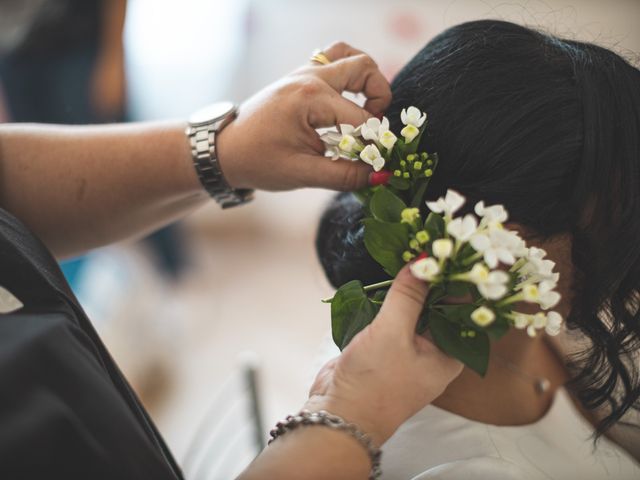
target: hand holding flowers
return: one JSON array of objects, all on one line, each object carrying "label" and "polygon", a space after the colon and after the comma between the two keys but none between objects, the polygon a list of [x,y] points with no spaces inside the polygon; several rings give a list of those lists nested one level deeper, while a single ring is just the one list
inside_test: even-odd
[{"label": "hand holding flowers", "polygon": [[[465,196],[450,188],[444,196],[433,201],[424,202],[429,181],[438,162],[437,154],[416,151],[426,125],[426,114],[410,106],[401,116],[404,127],[399,138],[389,131],[387,119],[368,121],[359,127],[341,126],[341,139],[334,138],[335,153],[340,157],[363,161],[373,167],[379,177],[372,176],[371,186],[356,193],[364,208],[364,244],[370,254],[392,278],[409,262],[412,275],[432,285],[416,329],[420,333],[429,329],[435,343],[445,352],[461,361],[481,375],[486,373],[491,339],[499,339],[512,327],[525,330],[532,337],[542,330],[551,336],[559,333],[562,323],[560,314],[551,310],[561,299],[555,290],[559,276],[554,270],[555,265],[542,249],[527,246],[518,233],[504,229],[509,214],[502,205],[487,205],[481,200],[474,205],[474,213],[456,216],[466,203]],[[341,349],[375,317],[392,280],[366,286],[355,280],[342,286],[331,300],[333,339]],[[543,311],[530,315],[513,309],[517,302],[537,304]],[[448,296],[472,298],[470,303],[450,305],[442,302]],[[380,140],[384,136],[394,139],[386,145]],[[342,146],[355,147],[348,151]]]}]

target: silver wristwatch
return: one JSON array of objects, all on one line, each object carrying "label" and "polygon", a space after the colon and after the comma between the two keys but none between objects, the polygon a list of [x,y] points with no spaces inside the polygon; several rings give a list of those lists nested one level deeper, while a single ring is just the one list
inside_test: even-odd
[{"label": "silver wristwatch", "polygon": [[216,138],[218,133],[236,117],[237,107],[232,102],[219,102],[203,108],[192,114],[188,121],[189,125],[186,130],[186,134],[189,138],[195,170],[205,190],[210,194],[223,209],[243,204],[252,200],[254,191],[250,189],[235,189],[229,186],[223,175],[217,156],[216,147]]}]

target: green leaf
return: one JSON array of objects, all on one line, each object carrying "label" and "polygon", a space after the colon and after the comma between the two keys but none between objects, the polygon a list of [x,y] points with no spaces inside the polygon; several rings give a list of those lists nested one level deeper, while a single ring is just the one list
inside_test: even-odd
[{"label": "green leaf", "polygon": [[401,212],[407,207],[405,203],[387,188],[381,187],[374,193],[370,200],[369,207],[372,214],[376,219],[387,222],[400,222],[401,218]]},{"label": "green leaf", "polygon": [[363,289],[362,283],[357,280],[353,280],[340,287],[333,298],[331,305],[332,329],[332,336],[336,345],[342,350],[347,346],[354,336],[367,326],[375,317],[379,309],[377,305],[370,301]]},{"label": "green leaf", "polygon": [[407,224],[386,222],[372,218],[366,218],[362,221],[365,227],[364,234],[364,240],[365,246],[370,255],[379,263],[390,276],[394,277],[405,264],[402,258],[402,253],[409,248],[409,232]]},{"label": "green leaf", "polygon": [[455,281],[447,283],[446,288],[446,296],[457,297],[465,297],[469,292],[469,284],[466,282],[458,281]]},{"label": "green leaf", "polygon": [[489,353],[490,348],[488,335],[483,332],[477,331],[475,337],[461,337],[461,330],[466,328],[454,321],[452,321],[436,310],[432,309],[429,313],[429,328],[436,345],[447,354],[456,358],[483,377],[486,373],[488,365]]},{"label": "green leaf", "polygon": [[433,240],[444,237],[444,228],[445,230],[444,220],[442,216],[433,212],[430,212],[425,221],[424,228],[428,232],[431,239]]},{"label": "green leaf", "polygon": [[429,178],[422,178],[417,180],[416,180],[415,184],[416,188],[412,198],[410,206],[413,207],[418,208],[422,206],[424,201],[424,197],[429,183]]},{"label": "green leaf", "polygon": [[434,308],[448,319],[457,323],[466,328],[472,328],[476,329],[480,328],[471,319],[471,314],[477,307],[476,305],[468,304],[439,304],[434,306]]},{"label": "green leaf", "polygon": [[398,190],[407,190],[411,187],[411,183],[410,179],[407,179],[399,177],[391,176],[388,181],[388,185],[389,185]]},{"label": "green leaf", "polygon": [[354,192],[353,193],[356,198],[362,203],[365,216],[370,216],[370,207],[369,207],[371,199],[378,187],[366,187],[362,189]]},{"label": "green leaf", "polygon": [[507,319],[499,315],[498,314],[496,320],[490,325],[484,328],[488,334],[490,338],[494,340],[498,340],[508,332],[510,324]]}]

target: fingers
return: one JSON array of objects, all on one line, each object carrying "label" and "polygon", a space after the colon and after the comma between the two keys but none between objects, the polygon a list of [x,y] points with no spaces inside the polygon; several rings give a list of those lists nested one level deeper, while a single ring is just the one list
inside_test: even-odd
[{"label": "fingers", "polygon": [[333,161],[326,157],[310,155],[305,155],[299,162],[300,168],[301,182],[306,186],[324,188],[340,191],[353,191],[364,187],[368,184],[368,180],[371,168],[362,162],[355,162],[347,160],[339,160]]},{"label": "fingers", "polygon": [[365,122],[370,116],[367,112],[351,101],[334,92],[327,89],[330,93],[326,99],[318,99],[309,103],[308,123],[314,128],[332,127],[342,124],[348,124],[356,126]]},{"label": "fingers", "polygon": [[373,114],[382,113],[388,106],[391,100],[391,92],[389,84],[372,58],[365,54],[358,54],[334,62],[317,70],[317,75],[327,82],[336,92],[350,91],[356,93],[362,92],[368,98],[364,108]]},{"label": "fingers", "polygon": [[335,61],[352,56],[365,53],[360,50],[355,48],[348,44],[344,42],[336,42],[322,50],[325,54],[331,61]]},{"label": "fingers", "polygon": [[374,321],[375,322],[393,325],[393,329],[399,329],[404,332],[412,338],[414,337],[416,325],[419,316],[422,311],[429,289],[427,283],[414,277],[411,273],[408,264],[399,272],[387,294],[378,316]]}]

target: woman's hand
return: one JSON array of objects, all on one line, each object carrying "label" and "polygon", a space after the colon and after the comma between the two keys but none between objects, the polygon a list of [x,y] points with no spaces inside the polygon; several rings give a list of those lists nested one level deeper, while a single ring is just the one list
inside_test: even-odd
[{"label": "woman's hand", "polygon": [[406,266],[397,276],[390,289],[379,313],[372,323],[358,334],[341,354],[323,367],[312,386],[309,399],[304,408],[313,411],[326,410],[358,425],[361,430],[369,434],[377,445],[384,443],[403,422],[440,395],[451,381],[461,373],[463,365],[442,352],[426,338],[415,334],[416,324],[428,291],[427,283],[414,278]]},{"label": "woman's hand", "polygon": [[[238,117],[222,131],[217,140],[218,157],[225,177],[230,185],[237,188],[253,188],[265,190],[288,190],[303,187],[320,187],[338,190],[354,190],[366,186],[370,168],[361,162],[332,161],[324,156],[324,147],[315,129],[334,126],[344,123],[359,125],[373,115],[381,114],[390,103],[391,95],[388,83],[371,57],[343,43],[336,43],[324,51],[332,62],[328,65],[312,64],[301,68],[266,88],[241,105]],[[363,109],[341,95],[345,91],[364,93],[368,100]]]}]

